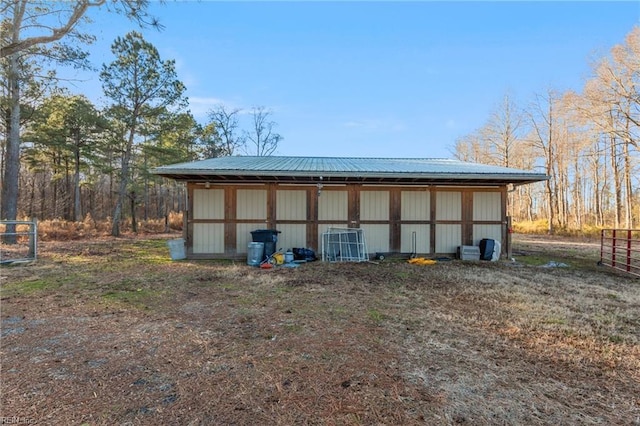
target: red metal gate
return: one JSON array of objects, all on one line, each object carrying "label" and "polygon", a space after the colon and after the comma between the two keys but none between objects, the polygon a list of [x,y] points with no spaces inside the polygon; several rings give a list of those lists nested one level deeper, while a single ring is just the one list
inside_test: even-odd
[{"label": "red metal gate", "polygon": [[640,277],[640,230],[624,229],[603,229],[601,232],[601,243],[600,264],[611,267],[617,270],[623,271],[635,276]]}]

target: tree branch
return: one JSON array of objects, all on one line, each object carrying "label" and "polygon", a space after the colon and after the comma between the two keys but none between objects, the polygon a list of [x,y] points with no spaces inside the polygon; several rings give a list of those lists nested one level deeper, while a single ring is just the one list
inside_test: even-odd
[{"label": "tree branch", "polygon": [[[75,5],[73,12],[69,17],[66,23],[62,26],[52,29],[51,35],[29,37],[23,40],[16,40],[8,45],[0,48],[0,59],[18,52],[40,44],[44,44],[59,40],[69,33],[85,13],[88,7],[93,6],[100,6],[104,4],[106,0],[89,1],[85,0]],[[20,6],[23,13],[26,6],[26,1],[23,0]]]}]

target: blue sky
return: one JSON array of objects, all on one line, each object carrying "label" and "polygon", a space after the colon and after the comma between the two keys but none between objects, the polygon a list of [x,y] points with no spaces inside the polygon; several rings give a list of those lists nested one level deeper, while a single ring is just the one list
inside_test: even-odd
[{"label": "blue sky", "polygon": [[[213,105],[221,102],[232,108],[266,107],[272,110],[277,132],[283,136],[277,155],[393,157],[450,157],[456,139],[482,126],[507,91],[522,106],[549,88],[579,91],[590,72],[589,62],[608,53],[613,44],[622,43],[626,34],[640,22],[640,2],[360,2],[179,2],[153,3],[150,10],[165,25],[165,30],[139,29],[121,16],[92,12],[94,23],[85,28],[98,36],[98,42],[91,47],[91,58],[96,66],[114,60],[109,48],[114,39],[136,28],[158,49],[163,59],[176,59],[178,77],[186,84],[192,112],[201,123]],[[102,106],[100,85],[97,75],[77,74],[86,81],[75,83],[72,92],[83,93]]]}]

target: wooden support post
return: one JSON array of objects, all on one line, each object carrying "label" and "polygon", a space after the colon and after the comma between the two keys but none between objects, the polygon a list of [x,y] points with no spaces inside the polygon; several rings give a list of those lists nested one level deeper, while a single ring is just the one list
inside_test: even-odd
[{"label": "wooden support post", "polygon": [[507,259],[510,260],[512,259],[512,218],[511,216],[507,216],[506,227],[507,227],[506,232],[506,251]]}]

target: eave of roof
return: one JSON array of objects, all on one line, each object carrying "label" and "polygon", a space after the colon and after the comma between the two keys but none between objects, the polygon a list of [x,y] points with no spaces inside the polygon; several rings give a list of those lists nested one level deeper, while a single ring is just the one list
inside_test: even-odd
[{"label": "eave of roof", "polygon": [[363,183],[424,185],[429,184],[499,185],[511,184],[520,185],[549,179],[547,175],[523,170],[445,159],[360,158],[312,157],[220,157],[205,160],[159,167],[152,172],[157,175],[178,180],[201,182],[248,183],[252,182],[327,183]]}]

